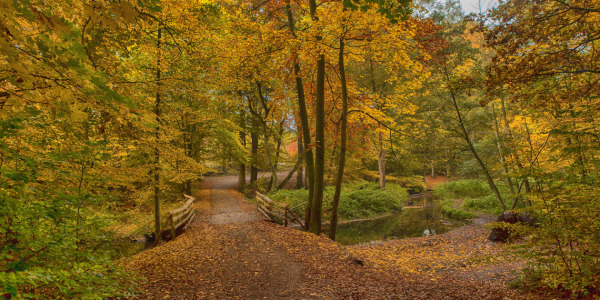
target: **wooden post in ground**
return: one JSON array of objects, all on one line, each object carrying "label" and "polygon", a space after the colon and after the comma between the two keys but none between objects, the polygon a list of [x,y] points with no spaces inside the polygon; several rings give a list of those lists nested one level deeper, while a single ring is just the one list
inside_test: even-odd
[{"label": "wooden post in ground", "polygon": [[171,230],[171,240],[174,240],[176,236],[176,230],[172,214],[169,214],[169,218]]}]

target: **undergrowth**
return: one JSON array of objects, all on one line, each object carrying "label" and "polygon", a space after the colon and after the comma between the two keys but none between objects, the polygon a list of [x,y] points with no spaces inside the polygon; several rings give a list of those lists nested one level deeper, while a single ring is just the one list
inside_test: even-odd
[{"label": "undergrowth", "polygon": [[[354,219],[367,218],[395,211],[401,210],[403,202],[407,199],[408,195],[406,189],[394,184],[387,184],[385,189],[380,189],[377,183],[360,182],[354,183],[343,184],[338,211],[340,219]],[[280,202],[288,203],[293,207],[298,206],[305,202],[308,196],[308,191],[303,189],[298,190],[281,190],[268,196],[274,200]],[[325,219],[329,219],[331,214],[331,204],[334,195],[335,187],[331,186],[325,188],[323,208]],[[300,205],[299,210],[304,209]]]},{"label": "undergrowth", "polygon": [[[443,200],[447,201],[457,199],[465,199],[461,208],[472,211],[490,213],[498,216],[502,211],[497,199],[486,181],[478,179],[468,179],[449,182],[438,185],[434,190],[434,194]],[[504,182],[498,181],[495,183],[499,191],[506,206],[510,208],[512,198],[509,191]],[[450,205],[443,205],[443,210],[445,214],[461,214],[466,217],[466,213],[457,213],[455,208],[451,208]]]}]

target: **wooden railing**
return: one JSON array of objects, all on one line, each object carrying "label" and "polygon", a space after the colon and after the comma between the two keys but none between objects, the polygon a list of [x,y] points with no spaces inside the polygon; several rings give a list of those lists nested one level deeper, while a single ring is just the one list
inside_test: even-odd
[{"label": "wooden railing", "polygon": [[171,240],[175,239],[177,231],[182,231],[186,229],[194,218],[195,216],[195,212],[193,208],[193,203],[196,198],[185,194],[184,197],[188,200],[183,206],[168,212],[168,220],[170,228],[171,234]]},{"label": "wooden railing", "polygon": [[305,224],[303,224],[303,220],[300,218],[298,214],[294,212],[296,208],[302,206],[302,204],[298,206],[291,208],[289,204],[282,203],[278,202],[272,200],[266,196],[256,192],[257,207],[260,212],[266,217],[271,220],[277,223],[282,224],[287,227],[291,223],[296,223],[305,228]]}]

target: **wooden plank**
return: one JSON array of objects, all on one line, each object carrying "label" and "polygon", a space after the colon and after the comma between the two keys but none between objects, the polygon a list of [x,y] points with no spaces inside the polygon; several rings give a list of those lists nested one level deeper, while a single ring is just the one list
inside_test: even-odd
[{"label": "wooden plank", "polygon": [[187,223],[189,220],[194,214],[189,214],[188,216],[176,225],[176,228],[178,228]]},{"label": "wooden plank", "polygon": [[177,214],[183,211],[192,205],[192,204],[195,200],[194,196],[193,198],[192,196],[182,207],[172,210],[168,213],[175,215],[173,214]]},{"label": "wooden plank", "polygon": [[189,221],[183,228],[184,231],[192,222],[195,216],[195,211],[192,215],[192,216]]},{"label": "wooden plank", "polygon": [[289,209],[292,211],[296,210],[298,207],[304,206],[308,203],[307,202],[308,201],[303,202],[300,204]]},{"label": "wooden plank", "polygon": [[269,198],[268,197],[257,192],[257,197],[258,197],[272,205],[277,205],[283,207],[289,207],[289,204],[282,203],[274,201]]},{"label": "wooden plank", "polygon": [[272,211],[277,212],[283,215],[283,213],[284,215],[286,210],[285,208],[273,207],[272,206],[271,211],[274,212]]},{"label": "wooden plank", "polygon": [[260,212],[267,218],[272,220],[271,216],[268,215],[270,214],[268,214],[260,207],[258,208],[259,212]]},{"label": "wooden plank", "polygon": [[264,214],[266,214],[270,220],[271,219],[273,221],[277,222],[280,218],[280,217],[267,210],[263,210]]},{"label": "wooden plank", "polygon": [[184,212],[173,217],[175,222],[177,223],[182,219],[186,218],[193,210],[193,208],[192,207],[188,207]]},{"label": "wooden plank", "polygon": [[260,198],[257,197],[257,204],[258,202],[260,206],[272,207],[272,204],[269,203]]}]

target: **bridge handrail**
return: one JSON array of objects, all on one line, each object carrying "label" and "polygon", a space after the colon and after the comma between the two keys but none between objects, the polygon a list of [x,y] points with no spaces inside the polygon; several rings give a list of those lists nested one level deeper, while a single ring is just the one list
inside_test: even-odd
[{"label": "bridge handrail", "polygon": [[195,201],[195,197],[189,196],[184,194],[184,197],[189,200],[182,206],[178,208],[172,210],[168,212],[168,219],[170,227],[171,235],[171,240],[175,239],[177,230],[181,227],[183,231],[187,228],[195,216],[195,212],[192,205]]}]

